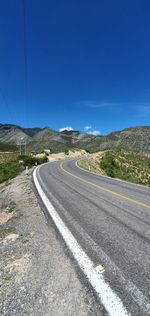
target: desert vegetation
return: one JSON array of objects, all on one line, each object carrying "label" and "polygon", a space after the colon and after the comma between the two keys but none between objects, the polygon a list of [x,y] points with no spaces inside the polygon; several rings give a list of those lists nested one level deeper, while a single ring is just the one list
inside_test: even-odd
[{"label": "desert vegetation", "polygon": [[109,176],[113,178],[117,178],[135,183],[143,184],[149,186],[150,186],[150,158],[131,151],[126,151],[122,149],[117,149],[113,150],[109,150],[105,152],[104,153],[99,160],[95,161],[91,158],[85,160],[85,159],[80,161],[79,165],[84,168],[91,171]]},{"label": "desert vegetation", "polygon": [[31,155],[19,155],[18,151],[13,153],[0,153],[0,183],[13,178],[18,174],[25,169],[26,166],[31,167],[35,165],[36,164],[41,164],[48,161],[46,154],[44,157],[40,158],[35,157]]},{"label": "desert vegetation", "polygon": [[46,163],[48,160],[46,153],[43,157],[37,157],[30,155],[19,155],[17,160],[21,163],[22,163],[24,167],[29,166],[27,167],[31,167],[37,164],[40,165],[38,164]]},{"label": "desert vegetation", "polygon": [[0,152],[13,152],[18,150],[17,146],[15,145],[5,143],[1,142],[0,143]]},{"label": "desert vegetation", "polygon": [[129,152],[122,150],[110,150],[112,151],[107,151],[100,161],[100,167],[104,170],[105,170],[108,176],[125,180],[141,184],[145,184],[150,186],[150,158],[140,155],[134,152]]},{"label": "desert vegetation", "polygon": [[19,155],[19,152],[0,152],[0,166],[4,163],[10,162],[11,161],[16,161]]}]

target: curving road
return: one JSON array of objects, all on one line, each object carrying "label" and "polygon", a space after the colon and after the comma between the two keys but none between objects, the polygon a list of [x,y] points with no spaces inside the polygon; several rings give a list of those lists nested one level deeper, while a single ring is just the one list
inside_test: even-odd
[{"label": "curving road", "polygon": [[34,173],[34,180],[37,188],[47,208],[51,208],[52,214],[50,213],[56,225],[60,225],[59,230],[89,281],[92,285],[109,315],[113,316],[133,315],[138,316],[146,316],[150,314],[150,189],[143,186],[133,184],[96,175],[83,170],[77,167],[75,158],[61,162],[59,161],[46,164],[37,168]]}]

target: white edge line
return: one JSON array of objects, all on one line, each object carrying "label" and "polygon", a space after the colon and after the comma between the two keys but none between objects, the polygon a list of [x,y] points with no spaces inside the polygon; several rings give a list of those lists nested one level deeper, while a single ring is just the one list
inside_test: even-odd
[{"label": "white edge line", "polygon": [[35,185],[39,194],[43,201],[52,219],[67,245],[76,260],[92,286],[98,295],[103,305],[109,314],[111,316],[130,316],[130,315],[125,308],[121,300],[110,287],[105,281],[103,276],[98,274],[95,269],[94,264],[83,250],[67,227],[58,214],[44,192],[37,178],[37,171],[39,168],[37,166],[33,173],[33,177]]},{"label": "white edge line", "polygon": [[83,171],[85,171],[92,174],[97,175],[97,176],[106,178],[116,181],[122,182],[136,186],[142,187],[146,189],[149,189],[150,191],[150,187],[146,186],[142,184],[134,183],[124,180],[116,178],[114,178],[107,176],[99,174],[95,172],[93,172],[89,170],[83,168],[78,165],[78,162],[85,159],[90,159],[88,158],[82,158],[78,159],[75,163],[75,166]]}]

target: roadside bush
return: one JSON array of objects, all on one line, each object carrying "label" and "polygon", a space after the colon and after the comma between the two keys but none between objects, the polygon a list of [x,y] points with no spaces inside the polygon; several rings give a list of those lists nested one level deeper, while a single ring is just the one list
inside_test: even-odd
[{"label": "roadside bush", "polygon": [[100,162],[100,167],[104,170],[106,171],[107,175],[111,177],[115,177],[114,170],[115,164],[112,156],[108,151],[102,158]]},{"label": "roadside bush", "polygon": [[[0,164],[0,183],[13,178],[18,175],[21,171],[23,171],[26,166],[30,167],[35,165],[35,163],[40,164],[47,162],[48,160],[47,156],[45,156],[41,158],[37,158],[30,155],[20,155],[15,160],[4,162]],[[23,164],[22,164],[18,161],[23,161]]]},{"label": "roadside bush", "polygon": [[38,164],[40,164],[48,162],[48,159],[46,155],[43,157],[39,158],[29,155],[21,155],[18,157],[18,161],[21,160],[19,161],[23,161],[24,166],[28,166],[29,167],[33,166],[37,163]]},{"label": "roadside bush", "polygon": [[0,183],[2,183],[2,182],[13,178],[18,174],[24,169],[22,165],[21,165],[16,161],[11,161],[1,164],[0,169]]},{"label": "roadside bush", "polygon": [[69,155],[69,150],[67,149],[65,149],[65,153],[64,151],[65,155]]},{"label": "roadside bush", "polygon": [[149,169],[150,165],[150,160],[148,157],[142,156],[134,152],[127,152],[121,149],[122,150],[118,150],[120,149],[112,151],[112,150],[105,153],[100,162],[100,167],[105,171],[108,176],[118,178],[136,183],[150,185]]}]

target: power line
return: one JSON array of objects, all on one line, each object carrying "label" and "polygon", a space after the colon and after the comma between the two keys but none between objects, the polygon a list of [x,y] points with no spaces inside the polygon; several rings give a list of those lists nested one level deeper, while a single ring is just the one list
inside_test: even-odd
[{"label": "power line", "polygon": [[[18,142],[17,146],[19,146],[20,150],[20,155],[21,155],[23,151],[26,156],[27,151],[27,147],[26,149],[27,146],[27,142],[26,139],[20,138],[19,142]],[[24,150],[21,149],[24,147]]]},{"label": "power line", "polygon": [[6,110],[7,110],[7,114],[11,121],[12,124],[13,122],[13,121],[15,110],[12,116],[12,111],[9,105],[8,106],[8,102],[5,93],[4,95],[4,90],[3,92],[0,86],[0,94],[3,105],[4,105]]},{"label": "power line", "polygon": [[22,4],[23,18],[23,49],[24,65],[24,72],[25,88],[25,102],[26,114],[26,118],[27,122],[29,121],[28,108],[28,68],[27,51],[27,24],[26,7],[26,0],[22,0]]}]

